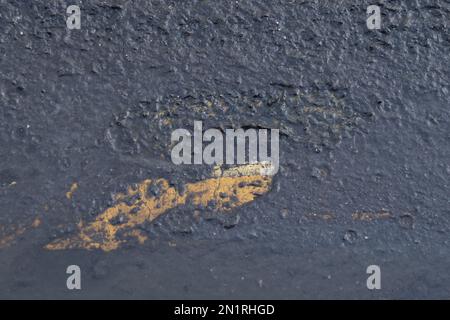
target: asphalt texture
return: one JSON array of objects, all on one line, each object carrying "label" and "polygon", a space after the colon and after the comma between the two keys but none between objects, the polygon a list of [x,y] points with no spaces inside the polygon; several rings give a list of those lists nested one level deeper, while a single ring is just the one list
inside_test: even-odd
[{"label": "asphalt texture", "polygon": [[[450,2],[445,0],[351,1],[312,0],[296,1],[16,1],[0,0],[0,228],[4,246],[0,250],[0,298],[178,298],[259,299],[342,298],[359,299],[450,298],[450,209],[449,205],[450,145],[449,81],[450,77]],[[131,241],[114,251],[72,249],[52,251],[44,248],[52,240],[75,233],[80,220],[91,221],[111,205],[114,195],[147,178],[165,178],[174,186],[206,178],[211,168],[205,165],[177,166],[170,161],[170,134],[177,128],[193,129],[194,120],[204,120],[204,128],[280,128],[280,169],[269,192],[249,203],[225,213],[187,205],[174,208],[140,229],[149,239],[142,244]],[[67,265],[79,264],[82,274],[82,290],[66,289]],[[382,14],[381,30],[366,29],[366,7],[378,3]],[[71,4],[81,5],[81,30],[66,29],[66,7]],[[366,289],[366,267],[375,264],[381,267],[381,290]]]}]

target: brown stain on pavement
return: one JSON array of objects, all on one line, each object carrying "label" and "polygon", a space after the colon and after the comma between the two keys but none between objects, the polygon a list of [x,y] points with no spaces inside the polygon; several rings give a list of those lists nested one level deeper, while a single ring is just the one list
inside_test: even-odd
[{"label": "brown stain on pavement", "polygon": [[[115,204],[104,211],[92,222],[86,224],[80,221],[78,233],[71,237],[56,240],[44,247],[50,250],[57,250],[78,248],[87,249],[98,249],[109,251],[117,249],[130,238],[135,238],[140,243],[144,243],[147,238],[139,229],[142,224],[152,221],[169,210],[188,203],[198,206],[212,207],[217,211],[229,211],[252,201],[269,191],[273,178],[269,175],[262,175],[261,170],[267,170],[267,164],[251,164],[225,170],[215,169],[212,177],[201,181],[185,184],[182,193],[169,184],[168,180],[162,178],[154,180],[147,179],[133,187],[129,187],[126,193],[116,195]],[[158,189],[158,195],[152,195],[150,189]]]},{"label": "brown stain on pavement", "polygon": [[[253,201],[258,197],[268,192],[272,183],[271,168],[269,163],[256,163],[223,169],[217,165],[213,170],[211,177],[202,181],[188,183],[184,185],[181,191],[172,186],[167,179],[147,179],[134,186],[130,186],[126,192],[115,195],[114,199],[115,203],[104,211],[93,221],[88,223],[79,222],[77,233],[71,237],[58,239],[46,245],[46,249],[52,250],[75,249],[99,249],[105,251],[109,251],[117,249],[129,240],[134,239],[140,244],[146,243],[147,237],[141,229],[142,225],[152,221],[169,210],[189,203],[199,207],[207,207],[219,212],[226,212]],[[0,225],[0,249],[8,247],[28,230],[38,228],[41,224],[41,220],[38,216],[32,222],[9,226]],[[383,209],[377,212],[362,211],[352,213],[350,218],[354,221],[368,222],[395,218],[392,213]],[[333,212],[307,213],[306,217],[330,222],[336,220],[336,216]],[[67,199],[71,199],[73,194],[78,188],[78,184],[74,183],[66,194]]]},{"label": "brown stain on pavement", "polygon": [[73,194],[78,188],[78,184],[76,182],[72,184],[69,191],[66,194],[66,198],[70,200],[72,198]]},{"label": "brown stain on pavement", "polygon": [[27,228],[23,226],[16,227],[11,230],[7,231],[6,232],[5,227],[1,226],[0,229],[1,235],[2,233],[2,237],[0,240],[0,248],[2,249],[10,246],[14,241],[14,240],[25,232]]},{"label": "brown stain on pavement", "polygon": [[33,220],[33,222],[27,225],[28,224],[22,224],[17,226],[13,226],[8,228],[4,226],[0,226],[0,249],[6,248],[13,244],[18,237],[25,233],[28,229],[32,228],[36,228],[40,226],[41,222],[40,218],[38,217]]},{"label": "brown stain on pavement", "polygon": [[353,220],[362,221],[366,221],[381,220],[386,219],[393,218],[393,216],[390,212],[383,210],[382,210],[378,212],[355,212],[351,215]]}]

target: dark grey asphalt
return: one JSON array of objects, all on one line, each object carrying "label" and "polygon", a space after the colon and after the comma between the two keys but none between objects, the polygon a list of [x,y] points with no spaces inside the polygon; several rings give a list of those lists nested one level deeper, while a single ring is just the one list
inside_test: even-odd
[{"label": "dark grey asphalt", "polygon": [[[0,1],[0,225],[6,233],[39,217],[40,226],[21,234],[8,246],[0,250],[0,298],[280,298],[450,298],[450,208],[449,204],[450,146],[449,76],[450,72],[450,2],[445,0],[397,1],[306,0],[302,1],[82,1],[82,29],[67,31],[65,8],[81,1]],[[113,194],[149,177],[166,177],[176,184],[203,179],[210,170],[207,166],[177,167],[170,162],[170,133],[177,128],[192,128],[194,120],[203,120],[208,127],[268,127],[281,129],[280,170],[269,193],[225,216],[205,211],[195,220],[192,207],[178,207],[143,228],[149,239],[144,245],[131,244],[112,252],[76,250],[48,251],[42,248],[53,239],[73,233],[79,220],[91,220],[110,205]],[[366,6],[379,3],[382,10],[382,31],[371,31],[366,28]],[[82,291],[67,291],[65,268],[72,263],[82,268]],[[382,290],[371,291],[366,288],[366,266],[374,264],[382,267]],[[70,200],[65,195],[75,181],[79,185]],[[201,107],[213,101],[213,116]]]}]

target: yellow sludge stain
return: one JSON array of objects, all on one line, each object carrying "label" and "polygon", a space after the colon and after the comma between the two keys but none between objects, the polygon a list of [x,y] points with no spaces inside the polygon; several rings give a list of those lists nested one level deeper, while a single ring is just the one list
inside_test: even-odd
[{"label": "yellow sludge stain", "polygon": [[351,215],[353,220],[364,221],[370,221],[377,220],[388,219],[393,217],[391,213],[387,211],[383,210],[382,210],[378,212],[355,212]]},{"label": "yellow sludge stain", "polygon": [[[50,250],[56,250],[76,248],[93,249],[100,249],[106,251],[114,250],[131,238],[137,239],[139,243],[144,243],[147,238],[138,228],[144,223],[152,221],[169,210],[188,203],[198,206],[210,206],[219,211],[228,211],[252,201],[257,197],[268,192],[272,182],[272,177],[268,175],[261,175],[261,169],[267,169],[267,163],[238,166],[224,171],[216,167],[211,178],[196,182],[184,184],[183,193],[177,190],[165,179],[145,180],[133,187],[129,187],[126,193],[116,195],[114,204],[99,215],[93,222],[86,224],[80,223],[78,227],[78,234],[65,239],[58,239],[45,246]],[[151,194],[154,188],[158,190],[156,195]]]},{"label": "yellow sludge stain", "polygon": [[16,228],[13,228],[13,230],[6,231],[4,227],[0,227],[0,232],[2,235],[0,239],[0,247],[1,249],[5,248],[9,246],[13,243],[15,239],[21,235],[26,231],[26,227],[20,226]]},{"label": "yellow sludge stain", "polygon": [[66,194],[66,198],[70,200],[72,197],[74,192],[78,189],[78,185],[77,183],[73,183],[70,188],[70,189]]},{"label": "yellow sludge stain", "polygon": [[8,247],[15,242],[16,239],[23,234],[28,230],[31,228],[36,228],[40,226],[41,222],[40,218],[36,217],[34,220],[31,224],[27,225],[9,226],[8,228],[4,226],[0,226],[0,249],[2,249]]}]

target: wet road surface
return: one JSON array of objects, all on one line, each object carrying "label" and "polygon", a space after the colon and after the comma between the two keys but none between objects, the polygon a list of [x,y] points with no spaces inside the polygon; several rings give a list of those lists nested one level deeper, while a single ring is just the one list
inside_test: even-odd
[{"label": "wet road surface", "polygon": [[[68,30],[65,23],[68,1],[35,1],[31,4],[0,0],[0,298],[265,298],[446,298],[450,297],[449,200],[450,151],[449,138],[450,4],[446,1],[378,1],[382,14],[382,28],[378,32],[366,29],[366,8],[372,1],[116,1],[82,1],[80,30]],[[192,129],[195,120],[202,121],[205,128],[275,128],[280,130],[280,171],[270,179],[239,194],[237,182],[229,180],[227,191],[238,193],[237,200],[225,208],[215,194],[186,201],[185,192],[207,190],[225,178],[213,177],[211,165],[173,165],[170,156],[172,131],[178,128]],[[82,271],[82,290],[66,289],[67,265],[78,264]],[[366,289],[366,267],[379,264],[382,274],[382,290]],[[146,219],[128,220],[133,204]],[[154,194],[148,195],[150,181],[161,181]],[[168,210],[156,215],[145,213],[158,205]],[[144,208],[134,197],[143,187]],[[177,203],[166,207],[166,202],[156,202],[162,195]]]}]

